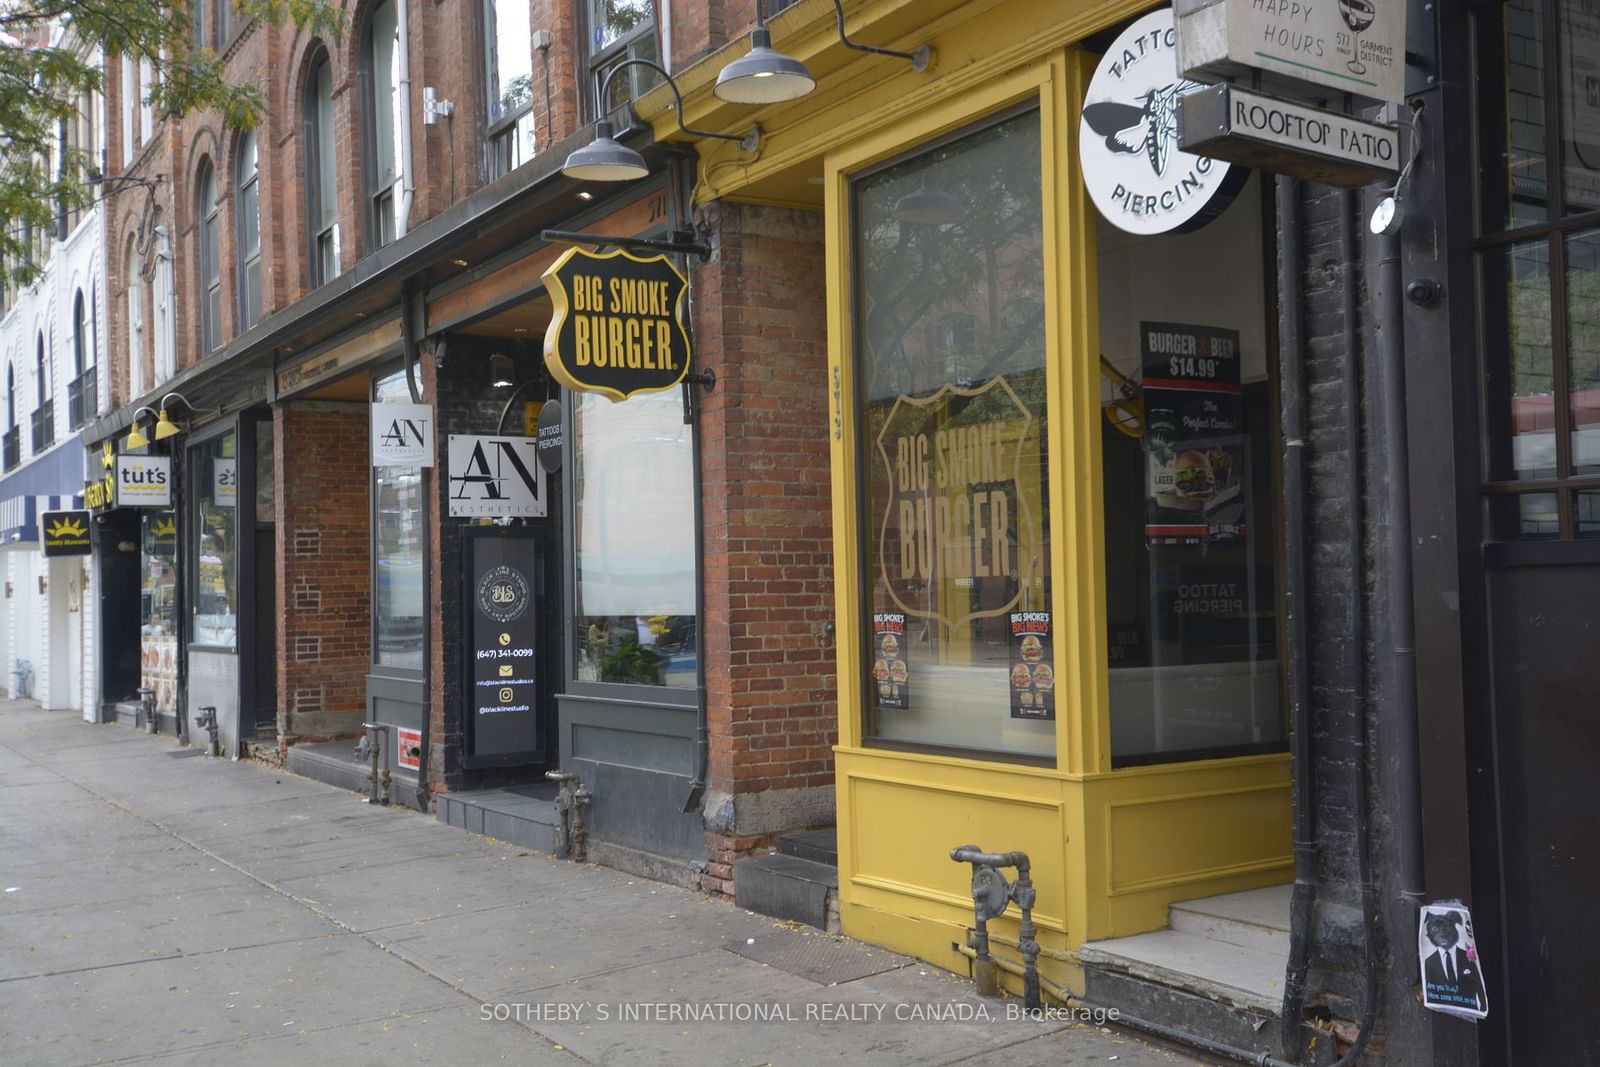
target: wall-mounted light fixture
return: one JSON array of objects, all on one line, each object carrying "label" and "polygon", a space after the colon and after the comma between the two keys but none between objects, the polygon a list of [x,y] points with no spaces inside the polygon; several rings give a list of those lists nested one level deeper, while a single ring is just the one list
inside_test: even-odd
[{"label": "wall-mounted light fixture", "polygon": [[158,441],[167,439],[182,433],[184,428],[173,421],[168,409],[172,401],[178,400],[193,414],[217,414],[222,409],[197,409],[183,394],[174,391],[165,395],[160,402],[160,410],[153,437]]},{"label": "wall-mounted light fixture", "polygon": [[[570,178],[588,181],[627,181],[645,177],[650,172],[641,154],[614,141],[615,128],[609,119],[602,118],[596,122],[595,138],[590,144],[571,152],[562,168],[563,174]],[[602,83],[599,96],[602,108],[609,95],[612,79],[623,70],[631,66],[644,66],[658,73],[672,91],[681,131],[690,135],[728,141],[738,144],[742,151],[753,153],[760,145],[760,128],[755,126],[741,136],[691,128],[684,124],[682,95],[675,81],[665,68],[649,60],[629,58],[611,68]]]},{"label": "wall-mounted light fixture", "polygon": [[146,447],[150,442],[142,431],[139,422],[141,414],[146,413],[154,416],[158,413],[150,406],[141,406],[133,412],[131,428],[125,442],[126,448],[131,450]]},{"label": "wall-mounted light fixture", "polygon": [[911,63],[913,70],[919,73],[924,73],[930,68],[933,58],[933,49],[928,45],[924,45],[910,52],[901,51],[857,43],[849,39],[845,30],[845,18],[841,0],[833,0],[836,12],[838,34],[841,43],[852,50],[904,59]]},{"label": "wall-mounted light fixture", "polygon": [[757,24],[751,34],[750,48],[747,54],[729,63],[720,71],[712,91],[715,96],[727,102],[746,104],[768,104],[798,99],[810,93],[815,87],[815,79],[801,61],[773,49],[770,34],[765,25],[764,4],[757,0]]},{"label": "wall-mounted light fixture", "polygon": [[490,356],[490,369],[491,387],[496,388],[511,388],[515,383],[515,370],[513,361],[510,356],[500,353],[495,353]]}]

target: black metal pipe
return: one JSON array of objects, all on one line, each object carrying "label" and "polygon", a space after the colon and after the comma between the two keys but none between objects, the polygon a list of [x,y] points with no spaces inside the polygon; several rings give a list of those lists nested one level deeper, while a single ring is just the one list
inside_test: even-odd
[{"label": "black metal pipe", "polygon": [[1362,199],[1358,191],[1348,189],[1341,199],[1340,237],[1344,330],[1341,369],[1345,398],[1347,474],[1347,540],[1351,547],[1349,640],[1354,653],[1351,668],[1352,707],[1357,717],[1354,813],[1359,890],[1363,920],[1364,1000],[1357,1038],[1338,1062],[1339,1067],[1357,1062],[1368,1044],[1376,1018],[1378,991],[1378,961],[1375,943],[1377,918],[1373,873],[1368,778],[1371,768],[1366,659],[1367,621],[1364,484],[1365,455],[1362,430],[1362,382],[1357,321],[1358,285],[1356,226],[1360,224]]},{"label": "black metal pipe", "polygon": [[1418,721],[1408,435],[1407,421],[1403,291],[1400,232],[1380,236],[1377,242],[1377,346],[1381,367],[1380,378],[1389,515],[1387,549],[1390,565],[1390,592],[1387,603],[1394,691],[1391,695],[1392,761],[1396,844],[1400,856],[1401,896],[1412,907],[1421,907],[1425,891]]},{"label": "black metal pipe", "polygon": [[[428,780],[430,747],[433,673],[431,656],[433,611],[425,611],[422,640],[423,678],[417,781],[415,800],[418,810],[426,813],[430,808],[431,791]],[[416,363],[418,359],[415,324],[413,320],[414,291],[408,288],[402,296],[402,340],[407,386],[413,403],[422,403],[423,399],[416,375]],[[428,502],[421,526],[422,556],[422,577],[425,600],[433,602],[431,579],[433,575],[433,523],[426,513],[427,506],[437,507],[437,480],[425,498]],[[434,353],[436,364],[445,342],[442,336],[436,344]],[[425,484],[430,470],[424,467],[418,474]],[[437,426],[435,421],[435,453],[437,457]],[[419,304],[415,311],[420,315],[422,309]],[[438,469],[436,457],[433,472]]]},{"label": "black metal pipe", "polygon": [[1284,527],[1286,634],[1289,647],[1288,682],[1292,776],[1292,824],[1295,879],[1291,900],[1290,947],[1281,1012],[1281,1050],[1288,1059],[1296,1058],[1301,1048],[1301,1018],[1311,950],[1311,937],[1318,886],[1315,833],[1315,780],[1310,708],[1307,539],[1307,477],[1304,364],[1304,327],[1302,269],[1303,247],[1299,181],[1282,176],[1277,180],[1279,360],[1283,450],[1282,459]]},{"label": "black metal pipe", "polygon": [[[700,806],[709,783],[709,740],[705,629],[706,607],[704,564],[705,548],[702,436],[700,413],[702,400],[691,383],[683,386],[687,417],[691,429],[694,547],[696,566],[695,598],[696,700],[695,774],[681,810],[687,814]],[[672,196],[674,232],[693,231],[693,207],[692,198],[695,157],[691,155],[673,156],[670,179],[682,196]],[[685,293],[691,330],[694,316],[694,296],[692,287]]]}]

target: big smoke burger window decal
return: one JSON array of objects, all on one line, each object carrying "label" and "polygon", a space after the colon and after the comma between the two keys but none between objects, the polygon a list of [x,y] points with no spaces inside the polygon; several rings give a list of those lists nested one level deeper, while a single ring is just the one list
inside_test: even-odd
[{"label": "big smoke burger window decal", "polygon": [[1176,33],[1171,8],[1149,13],[1133,22],[1105,52],[1087,89],[1080,122],[1080,151],[1083,179],[1091,200],[1109,223],[1131,234],[1147,235],[1196,229],[1221,213],[1243,184],[1248,172],[1225,162],[1180,151],[1177,145],[1178,111],[1182,94],[1203,86],[1180,75],[1176,63]]}]

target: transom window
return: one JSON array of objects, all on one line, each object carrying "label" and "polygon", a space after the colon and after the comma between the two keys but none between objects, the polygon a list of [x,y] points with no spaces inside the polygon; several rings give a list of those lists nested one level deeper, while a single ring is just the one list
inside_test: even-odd
[{"label": "transom window", "polygon": [[1482,299],[1484,351],[1487,529],[1493,540],[1600,537],[1600,122],[1595,118],[1600,82],[1600,46],[1592,0],[1511,0],[1478,11],[1480,212],[1476,246]]}]

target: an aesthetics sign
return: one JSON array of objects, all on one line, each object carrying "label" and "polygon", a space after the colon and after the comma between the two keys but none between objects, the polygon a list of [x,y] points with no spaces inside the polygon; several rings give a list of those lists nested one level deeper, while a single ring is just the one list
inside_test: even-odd
[{"label": "an aesthetics sign", "polygon": [[1399,103],[1404,99],[1406,0],[1176,0],[1179,70],[1192,77],[1207,81],[1264,72],[1279,78],[1277,84],[1298,84],[1351,93],[1373,101]]},{"label": "an aesthetics sign", "polygon": [[1178,146],[1178,100],[1183,93],[1202,87],[1178,74],[1172,9],[1163,9],[1144,15],[1129,26],[1105,52],[1087,89],[1080,122],[1080,149],[1084,182],[1092,201],[1109,223],[1131,234],[1147,235],[1196,229],[1221,213],[1242,183],[1245,173],[1226,162],[1184,152]]}]

